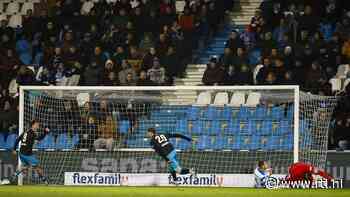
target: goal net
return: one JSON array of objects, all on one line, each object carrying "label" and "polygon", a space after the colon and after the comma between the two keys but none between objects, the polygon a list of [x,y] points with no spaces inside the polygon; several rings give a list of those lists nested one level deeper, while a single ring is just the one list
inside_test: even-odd
[{"label": "goal net", "polygon": [[[336,97],[316,96],[299,91],[298,86],[249,86],[193,87],[178,86],[174,87],[21,87],[20,96],[20,134],[29,128],[31,120],[36,119],[41,123],[41,127],[51,129],[43,140],[36,142],[34,152],[51,184],[64,184],[66,172],[121,173],[139,174],[146,173],[167,173],[167,163],[152,150],[147,137],[147,129],[153,127],[160,133],[177,133],[193,138],[192,142],[174,138],[170,140],[177,151],[177,156],[181,166],[195,169],[198,174],[252,174],[259,160],[266,160],[274,169],[273,173],[286,174],[289,165],[296,161],[307,161],[321,168],[325,167],[329,126],[332,113],[336,103]],[[27,175],[19,178],[19,184],[31,184],[40,183],[39,178],[30,170]]]}]

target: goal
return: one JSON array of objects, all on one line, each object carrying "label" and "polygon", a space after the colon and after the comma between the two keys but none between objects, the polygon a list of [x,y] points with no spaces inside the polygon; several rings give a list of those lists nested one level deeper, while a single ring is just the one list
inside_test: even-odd
[{"label": "goal", "polygon": [[[179,133],[193,138],[192,143],[179,139],[170,139],[177,150],[180,164],[184,167],[194,168],[202,179],[187,181],[182,184],[195,185],[219,185],[220,180],[225,179],[225,186],[249,186],[250,180],[242,178],[251,174],[260,159],[268,161],[276,174],[286,174],[289,165],[297,161],[309,162],[321,168],[325,167],[329,126],[332,113],[337,101],[336,97],[317,96],[299,91],[299,86],[178,86],[146,87],[98,87],[20,86],[20,125],[19,134],[28,129],[31,119],[38,119],[42,126],[50,128],[50,132],[43,140],[36,143],[34,152],[49,179],[51,184],[74,184],[131,185],[167,185],[167,163],[157,156],[151,148],[146,133],[148,128],[153,127],[160,133]],[[17,180],[19,185],[40,183],[39,179],[30,172]],[[237,182],[228,181],[234,176],[238,177]],[[19,159],[18,167],[22,165]]]}]

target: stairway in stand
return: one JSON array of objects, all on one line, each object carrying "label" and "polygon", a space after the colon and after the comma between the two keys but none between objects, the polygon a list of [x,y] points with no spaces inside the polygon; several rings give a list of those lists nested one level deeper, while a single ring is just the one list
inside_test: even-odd
[{"label": "stairway in stand", "polygon": [[[215,56],[220,57],[224,50],[226,40],[228,39],[231,31],[236,30],[240,32],[244,31],[245,27],[249,24],[255,12],[259,7],[262,1],[262,0],[235,0],[235,6],[230,14],[231,22],[230,24],[226,24],[224,28],[219,32],[215,36],[209,43],[206,48],[199,52],[199,57],[197,63],[188,65],[186,71],[186,78],[181,78],[175,79],[175,85],[180,86],[178,85],[194,86],[202,84],[201,80],[207,64],[211,56]],[[197,96],[196,92],[183,91],[179,90],[180,91],[164,93],[164,100],[166,100],[172,104],[190,104],[195,102]]]}]

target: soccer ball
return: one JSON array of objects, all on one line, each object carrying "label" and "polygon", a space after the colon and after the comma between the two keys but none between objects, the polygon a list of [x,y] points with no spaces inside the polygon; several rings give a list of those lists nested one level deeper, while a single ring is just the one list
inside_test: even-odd
[{"label": "soccer ball", "polygon": [[10,184],[10,181],[7,179],[3,179],[0,183],[0,185],[6,185]]}]

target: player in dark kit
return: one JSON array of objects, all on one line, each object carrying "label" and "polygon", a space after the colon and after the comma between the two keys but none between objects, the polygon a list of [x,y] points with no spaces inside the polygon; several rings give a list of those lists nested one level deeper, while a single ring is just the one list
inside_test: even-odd
[{"label": "player in dark kit", "polygon": [[176,151],[172,144],[170,143],[169,138],[181,138],[186,140],[190,142],[192,139],[186,136],[179,134],[157,134],[155,129],[153,128],[149,128],[148,131],[148,136],[151,140],[150,143],[156,153],[168,162],[168,169],[172,176],[175,184],[177,181],[177,173],[182,174],[194,174],[194,173],[193,169],[182,168],[177,160],[176,155]]},{"label": "player in dark kit", "polygon": [[49,129],[45,127],[44,133],[40,135],[37,135],[37,131],[38,132],[40,127],[40,123],[36,120],[31,121],[31,128],[20,135],[16,140],[13,150],[13,154],[17,155],[16,154],[16,150],[17,146],[21,141],[19,153],[20,162],[21,161],[23,165],[22,169],[18,169],[14,175],[14,177],[20,175],[21,173],[26,174],[28,170],[29,167],[33,167],[31,168],[38,174],[40,179],[45,183],[48,184],[48,182],[47,178],[43,175],[43,171],[41,167],[39,166],[39,162],[38,160],[33,153],[33,146],[36,140],[40,141],[44,138],[49,131]]}]

